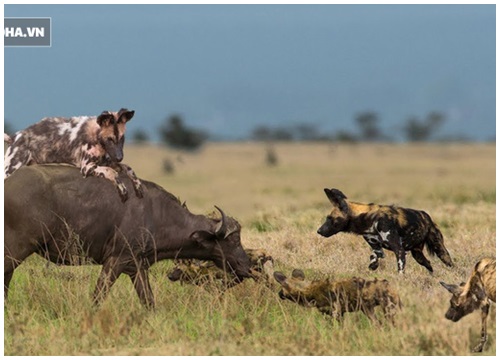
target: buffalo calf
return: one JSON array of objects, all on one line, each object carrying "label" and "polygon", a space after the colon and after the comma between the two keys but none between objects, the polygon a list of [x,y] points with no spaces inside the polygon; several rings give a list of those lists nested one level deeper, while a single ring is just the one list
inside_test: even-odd
[{"label": "buffalo calf", "polygon": [[361,235],[372,249],[369,267],[372,271],[379,267],[379,259],[385,257],[383,249],[393,251],[397,259],[397,268],[400,273],[404,272],[406,260],[406,252],[410,251],[414,259],[432,273],[433,269],[428,259],[423,255],[424,244],[431,255],[435,254],[448,266],[453,266],[453,262],[444,244],[443,236],[437,226],[426,212],[417,210],[393,206],[358,203],[349,201],[343,193],[336,189],[324,189],[326,195],[333,206],[331,213],[326,217],[326,221],[317,231],[322,237],[329,237],[340,232],[347,232]]},{"label": "buffalo calf", "polygon": [[481,309],[481,320],[482,324],[481,331],[481,339],[479,344],[473,348],[473,352],[482,352],[488,337],[487,332],[487,319],[489,312],[490,302],[496,302],[496,258],[485,258],[477,262],[472,273],[467,282],[456,285],[447,284],[441,281],[440,284],[448,290],[452,295],[450,302],[450,306],[445,315],[446,318],[454,322],[458,321],[463,317],[471,313],[477,309]]},{"label": "buffalo calf", "polygon": [[376,306],[381,306],[385,317],[394,325],[394,317],[396,309],[401,307],[401,303],[398,295],[390,286],[387,280],[367,280],[356,277],[332,281],[330,279],[307,281],[302,270],[294,269],[291,278],[287,278],[283,273],[279,272],[273,273],[275,278],[282,288],[279,293],[280,298],[290,300],[307,307],[315,307],[321,312],[332,316],[337,320],[341,320],[345,312],[352,312],[361,311],[372,321],[376,319],[374,310]]}]

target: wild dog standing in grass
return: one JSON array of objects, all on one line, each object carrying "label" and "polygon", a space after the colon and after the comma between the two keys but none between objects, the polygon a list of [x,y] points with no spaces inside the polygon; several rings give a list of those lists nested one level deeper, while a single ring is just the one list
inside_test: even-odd
[{"label": "wild dog standing in grass", "polygon": [[137,196],[142,197],[142,188],[141,183],[131,168],[124,164],[120,164],[123,158],[123,151],[126,123],[132,119],[134,112],[123,108],[117,112],[104,111],[97,117],[82,116],[69,118],[55,117],[45,118],[24,130],[17,132],[11,137],[4,133],[4,139],[9,145],[4,158],[4,178],[8,177],[23,165],[54,163],[65,163],[79,167],[84,177],[90,176],[104,177],[116,185],[123,202],[128,198],[128,193],[126,188],[119,178],[116,170],[124,170],[133,182]]},{"label": "wild dog standing in grass", "polygon": [[456,322],[465,316],[480,308],[482,325],[481,332],[481,342],[472,350],[475,352],[482,352],[484,346],[487,340],[487,319],[489,312],[490,302],[496,302],[496,258],[485,258],[477,262],[472,273],[467,282],[459,285],[453,285],[447,284],[441,281],[440,284],[448,290],[453,295],[450,301],[450,306],[444,317],[450,320]]},{"label": "wild dog standing in grass", "polygon": [[292,278],[287,278],[282,272],[274,272],[275,279],[282,287],[279,295],[281,299],[287,299],[296,302],[300,305],[308,307],[316,307],[320,312],[332,316],[340,322],[345,312],[352,312],[361,311],[372,321],[377,319],[374,312],[376,306],[381,306],[385,317],[388,320],[394,325],[394,318],[397,308],[401,308],[401,304],[399,296],[389,285],[388,280],[367,280],[356,277],[334,281],[327,279],[310,281],[306,280],[302,270],[296,269],[292,271]]},{"label": "wild dog standing in grass", "polygon": [[369,267],[372,271],[379,267],[379,259],[384,257],[383,249],[393,251],[397,259],[397,268],[400,273],[404,272],[407,251],[410,251],[414,259],[421,265],[433,272],[432,266],[423,253],[424,244],[431,255],[435,254],[448,266],[453,266],[453,262],[444,244],[443,236],[437,226],[426,212],[417,210],[393,206],[369,204],[348,201],[346,196],[340,191],[336,189],[324,189],[327,196],[333,206],[331,213],[327,217],[325,223],[318,229],[318,233],[325,237],[329,237],[340,232],[348,232],[362,235],[372,249]]}]

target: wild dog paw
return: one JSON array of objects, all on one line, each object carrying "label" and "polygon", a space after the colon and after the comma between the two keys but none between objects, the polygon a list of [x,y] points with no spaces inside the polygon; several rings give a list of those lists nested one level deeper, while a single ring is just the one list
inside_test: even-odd
[{"label": "wild dog paw", "polygon": [[376,262],[371,262],[369,265],[369,269],[372,270],[376,270],[379,266],[379,265],[378,261],[374,261]]},{"label": "wild dog paw", "polygon": [[124,202],[128,199],[128,191],[123,183],[121,183],[117,185],[118,190],[120,197],[123,203]]},{"label": "wild dog paw", "polygon": [[138,182],[134,184],[134,187],[136,195],[139,198],[143,198],[144,194],[144,188],[141,182]]},{"label": "wild dog paw", "polygon": [[472,351],[472,352],[477,353],[482,352],[483,350],[483,348],[484,344],[479,344],[473,348]]}]

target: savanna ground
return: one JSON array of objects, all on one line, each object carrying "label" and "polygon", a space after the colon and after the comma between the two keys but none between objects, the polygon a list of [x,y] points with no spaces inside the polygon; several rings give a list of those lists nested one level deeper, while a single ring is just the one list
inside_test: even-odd
[{"label": "savanna ground", "polygon": [[[396,327],[373,325],[361,313],[347,314],[341,325],[314,310],[280,300],[276,292],[261,284],[248,280],[222,294],[215,288],[206,289],[169,282],[165,275],[173,265],[170,260],[152,266],[150,277],[157,304],[155,312],[142,308],[128,278],[122,276],[112,289],[111,294],[99,309],[93,309],[90,300],[99,270],[98,266],[64,267],[46,263],[41,257],[32,256],[16,270],[4,312],[4,351],[6,355],[467,355],[480,338],[480,315],[478,311],[455,324],[444,318],[450,296],[439,284],[439,280],[456,283],[466,279],[476,261],[484,256],[495,255],[496,217],[495,144],[370,145],[280,144],[274,145],[279,165],[272,167],[266,165],[265,144],[236,143],[232,144],[208,144],[199,153],[183,154],[158,146],[126,146],[125,162],[132,166],[140,177],[156,182],[185,202],[193,213],[209,214],[218,205],[242,224],[242,243],[247,248],[265,248],[275,258],[275,269],[289,275],[293,268],[303,268],[308,276],[337,278],[354,276],[386,278],[399,292],[404,306],[397,318]],[[450,270],[436,258],[430,258],[435,272],[431,275],[408,255],[405,275],[397,274],[395,256],[388,252],[377,272],[368,271],[370,249],[361,237],[349,234],[339,234],[327,240],[315,233],[329,211],[330,205],[323,191],[326,186],[338,188],[354,201],[394,204],[426,210],[439,226],[456,266]],[[490,337],[483,355],[496,355],[495,305],[488,326]],[[164,171],[163,161],[168,158],[175,170],[170,175]]]}]

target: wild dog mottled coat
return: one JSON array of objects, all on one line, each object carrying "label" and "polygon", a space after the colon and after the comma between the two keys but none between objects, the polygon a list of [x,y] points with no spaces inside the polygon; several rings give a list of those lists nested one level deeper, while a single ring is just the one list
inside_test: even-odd
[{"label": "wild dog mottled coat", "polygon": [[280,298],[290,300],[307,307],[315,307],[321,312],[334,317],[337,320],[341,320],[345,312],[352,312],[361,311],[371,320],[376,320],[375,312],[375,307],[381,306],[385,317],[394,324],[394,318],[396,310],[401,307],[401,301],[396,291],[391,288],[387,280],[366,280],[358,277],[336,280],[327,279],[310,281],[306,280],[302,270],[296,269],[292,272],[292,278],[287,278],[282,272],[274,272],[275,280],[283,287],[279,293]]},{"label": "wild dog mottled coat", "polygon": [[[234,277],[218,268],[215,265],[212,261],[204,261],[193,259],[180,259],[175,261],[175,267],[167,276],[173,282],[178,281],[185,283],[201,286],[221,282],[224,289],[238,284],[239,283],[234,281]],[[255,280],[260,281],[271,287],[274,268],[273,265],[273,259],[264,249],[245,249],[245,252],[248,256],[250,260],[250,272]]]},{"label": "wild dog mottled coat", "polygon": [[117,170],[124,169],[133,182],[137,196],[142,197],[142,188],[140,182],[131,168],[124,164],[119,164],[123,158],[123,148],[125,136],[126,123],[134,116],[134,111],[122,109],[117,112],[104,111],[98,116],[83,116],[67,118],[57,117],[47,117],[12,136],[4,134],[4,139],[9,145],[4,158],[4,178],[8,177],[15,171],[24,165],[55,163],[65,163],[79,167],[84,177],[91,176],[103,177],[111,181],[118,189],[123,201],[127,199],[128,195],[127,190],[117,175]]},{"label": "wild dog mottled coat", "polygon": [[480,342],[472,351],[481,353],[488,338],[487,331],[487,319],[489,312],[490,302],[496,302],[496,258],[485,258],[477,262],[471,275],[466,283],[462,283],[458,285],[447,284],[441,281],[440,284],[448,290],[453,295],[450,301],[450,306],[445,315],[446,318],[452,321],[457,322],[463,317],[471,313],[477,309],[481,309],[481,338]]},{"label": "wild dog mottled coat", "polygon": [[343,193],[336,189],[324,189],[325,192],[333,207],[324,224],[318,229],[318,233],[325,237],[329,237],[340,232],[347,232],[361,235],[372,249],[369,267],[372,271],[379,267],[379,259],[384,257],[383,249],[393,251],[397,259],[397,268],[400,273],[404,272],[406,261],[406,252],[410,251],[415,260],[432,273],[433,269],[429,261],[423,254],[424,244],[431,255],[436,254],[446,265],[452,267],[453,263],[447,249],[445,248],[442,234],[429,215],[424,211],[394,206],[358,203],[349,201]]}]

